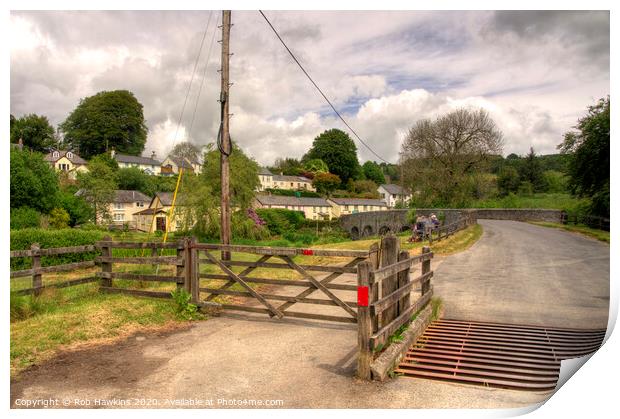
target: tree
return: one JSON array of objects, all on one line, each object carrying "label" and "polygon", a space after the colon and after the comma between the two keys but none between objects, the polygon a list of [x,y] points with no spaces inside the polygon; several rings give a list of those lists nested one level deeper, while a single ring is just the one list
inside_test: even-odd
[{"label": "tree", "polygon": [[58,179],[56,173],[44,159],[42,154],[19,149],[11,148],[10,155],[10,204],[11,208],[27,207],[33,208],[43,213],[48,213],[57,206],[58,184]]},{"label": "tree", "polygon": [[340,177],[334,174],[328,173],[318,173],[314,178],[312,182],[313,187],[320,193],[328,195],[341,185],[341,181]]},{"label": "tree", "polygon": [[337,175],[345,186],[350,178],[354,180],[361,178],[361,168],[358,161],[357,154],[357,148],[355,144],[348,134],[338,129],[331,129],[324,132],[315,138],[311,149],[303,156],[302,161],[306,162],[313,159],[322,159],[327,165],[330,173]]},{"label": "tree", "polygon": [[179,160],[183,159],[187,159],[191,162],[197,161],[200,157],[201,149],[197,146],[189,142],[185,141],[179,143],[175,145],[170,153],[170,156]]},{"label": "tree", "polygon": [[86,223],[94,218],[94,212],[90,205],[86,202],[84,198],[80,196],[76,196],[72,193],[68,191],[62,191],[59,195],[59,205],[68,213],[69,217],[68,225],[72,227]]},{"label": "tree", "polygon": [[67,228],[70,220],[70,216],[66,210],[62,208],[54,208],[49,215],[49,224],[52,228],[57,229]]},{"label": "tree", "polygon": [[149,175],[145,173],[137,167],[130,167],[128,168],[121,168],[116,173],[116,180],[118,188],[124,190],[136,190],[141,192],[148,196],[154,196],[158,190],[153,176]]},{"label": "tree", "polygon": [[135,155],[140,155],[144,149],[147,135],[147,130],[143,113],[143,107],[131,92],[124,90],[103,91],[89,97],[83,98],[75,109],[64,122],[60,124],[60,129],[64,134],[64,142],[86,159],[114,148],[117,152]]},{"label": "tree", "polygon": [[[253,159],[245,155],[237,145],[233,143],[232,153],[229,158],[230,166],[230,197],[231,207],[236,207],[244,210],[250,207],[255,193],[260,184],[258,176],[259,165]],[[220,204],[221,189],[220,178],[221,169],[219,164],[220,158],[220,152],[215,148],[213,144],[208,144],[204,159],[203,169],[200,175],[201,181],[210,188],[212,194],[216,196],[218,207]]]},{"label": "tree", "polygon": [[597,104],[589,107],[587,115],[579,120],[575,128],[578,131],[572,131],[565,134],[563,143],[558,146],[561,152],[570,156],[568,161],[567,168],[569,178],[568,185],[572,193],[581,196],[587,196],[592,198],[593,204],[591,210],[598,215],[609,216],[610,205],[610,96],[604,99],[600,99]]},{"label": "tree", "polygon": [[278,158],[275,160],[274,165],[270,168],[273,173],[278,174],[282,173],[284,175],[297,176],[301,174],[304,169],[302,163],[297,159],[288,157],[283,159],[282,158]]},{"label": "tree", "polygon": [[362,167],[364,176],[369,180],[373,181],[376,185],[384,184],[386,183],[384,174],[380,166],[376,162],[372,161],[366,161]]},{"label": "tree", "polygon": [[481,171],[486,167],[489,156],[500,154],[503,141],[501,132],[485,110],[459,109],[439,117],[434,121],[427,119],[420,120],[409,130],[401,149],[401,164],[407,185],[415,185],[422,198],[431,203],[435,202],[444,205],[463,205],[472,199],[471,190],[468,186],[471,175]]},{"label": "tree", "polygon": [[115,191],[117,187],[114,171],[104,162],[93,159],[88,166],[89,172],[78,172],[77,177],[78,185],[80,188],[80,196],[91,205],[93,211],[95,224],[109,220],[110,216],[109,211],[109,205],[113,202]]},{"label": "tree", "polygon": [[504,196],[518,191],[520,183],[520,179],[518,171],[514,167],[510,166],[505,166],[500,169],[497,180],[497,184],[500,194],[500,195]]},{"label": "tree", "polygon": [[378,188],[377,184],[374,181],[367,179],[361,180],[352,181],[350,190],[354,193],[361,197],[370,199],[379,197]]},{"label": "tree", "polygon": [[21,138],[25,147],[27,147],[31,150],[46,153],[57,147],[57,140],[55,136],[55,132],[47,117],[34,114],[29,114],[17,119],[11,115],[10,136],[11,143],[18,143]]},{"label": "tree", "polygon": [[532,186],[533,192],[540,192],[544,190],[544,186],[543,171],[539,161],[534,151],[533,147],[530,147],[530,151],[525,157],[519,167],[519,173],[522,182],[529,182]]},{"label": "tree", "polygon": [[324,173],[329,172],[329,169],[327,165],[323,160],[319,159],[311,159],[304,163],[303,168],[306,171],[312,173],[316,175],[318,173]]}]

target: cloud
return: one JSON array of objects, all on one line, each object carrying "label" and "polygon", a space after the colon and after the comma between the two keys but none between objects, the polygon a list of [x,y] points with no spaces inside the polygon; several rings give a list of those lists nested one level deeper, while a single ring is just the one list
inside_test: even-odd
[{"label": "cloud", "polygon": [[[314,12],[266,12],[269,18],[305,68],[360,135],[380,156],[396,162],[401,142],[409,127],[422,118],[434,118],[459,106],[477,106],[487,108],[506,136],[505,153],[525,153],[531,145],[540,153],[551,153],[587,106],[609,93],[609,12],[429,12]],[[145,154],[153,150],[163,157],[176,142],[187,139],[201,146],[215,139],[219,124],[219,44],[210,42],[221,38],[215,27],[219,12],[201,11],[110,11],[56,12],[11,12],[11,112],[16,115],[34,112],[48,116],[54,125],[62,122],[82,98],[103,90],[130,89],[143,105],[149,132]],[[280,156],[302,157],[320,131],[334,127],[346,129],[286,52],[258,12],[233,12],[231,72],[231,134],[237,143],[262,164],[269,164]],[[186,95],[199,46],[209,22],[205,43],[188,99]],[[360,159],[377,159],[363,145],[358,144]],[[204,84],[197,101],[203,73]],[[181,125],[176,128],[183,109]]]}]

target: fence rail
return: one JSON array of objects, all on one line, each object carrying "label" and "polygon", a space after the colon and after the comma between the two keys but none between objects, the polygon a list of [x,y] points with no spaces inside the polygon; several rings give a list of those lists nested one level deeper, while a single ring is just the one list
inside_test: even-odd
[{"label": "fence rail", "polygon": [[434,241],[441,241],[441,240],[449,237],[459,231],[463,230],[471,225],[476,223],[475,219],[470,216],[463,216],[458,219],[454,222],[432,229],[430,231],[427,236],[430,244]]},{"label": "fence rail", "polygon": [[41,257],[68,254],[88,253],[96,250],[95,246],[91,245],[41,249],[39,243],[33,243],[30,249],[24,250],[15,250],[10,252],[10,258],[31,258],[31,269],[18,270],[10,272],[10,278],[32,277],[31,283],[31,287],[13,292],[18,295],[25,295],[29,294],[40,295],[43,290],[47,288],[63,288],[93,282],[97,280],[96,276],[91,276],[45,285],[43,283],[43,274],[69,271],[94,267],[96,263],[95,260],[91,260],[79,262],[68,263],[42,267],[41,264]]}]

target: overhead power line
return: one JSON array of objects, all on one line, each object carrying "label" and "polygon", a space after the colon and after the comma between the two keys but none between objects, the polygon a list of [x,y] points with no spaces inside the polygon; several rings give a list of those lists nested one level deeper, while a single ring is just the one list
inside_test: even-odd
[{"label": "overhead power line", "polygon": [[362,144],[373,154],[379,159],[384,162],[390,164],[387,160],[382,157],[377,153],[365,142],[361,138],[351,126],[347,122],[327,97],[305,69],[284,41],[275,28],[263,12],[262,10],[258,10],[272,30],[289,54],[305,75],[329,105],[337,116],[359,141]]}]

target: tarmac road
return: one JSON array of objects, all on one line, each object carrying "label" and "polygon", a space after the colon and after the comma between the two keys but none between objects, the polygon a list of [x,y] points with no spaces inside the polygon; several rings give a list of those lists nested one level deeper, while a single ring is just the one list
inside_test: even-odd
[{"label": "tarmac road", "polygon": [[479,220],[484,232],[482,238],[468,251],[446,258],[437,269],[433,280],[436,294],[445,300],[445,318],[571,328],[605,328],[607,324],[609,304],[610,270],[610,245],[587,237],[557,229],[543,227],[521,222],[489,220]]}]

